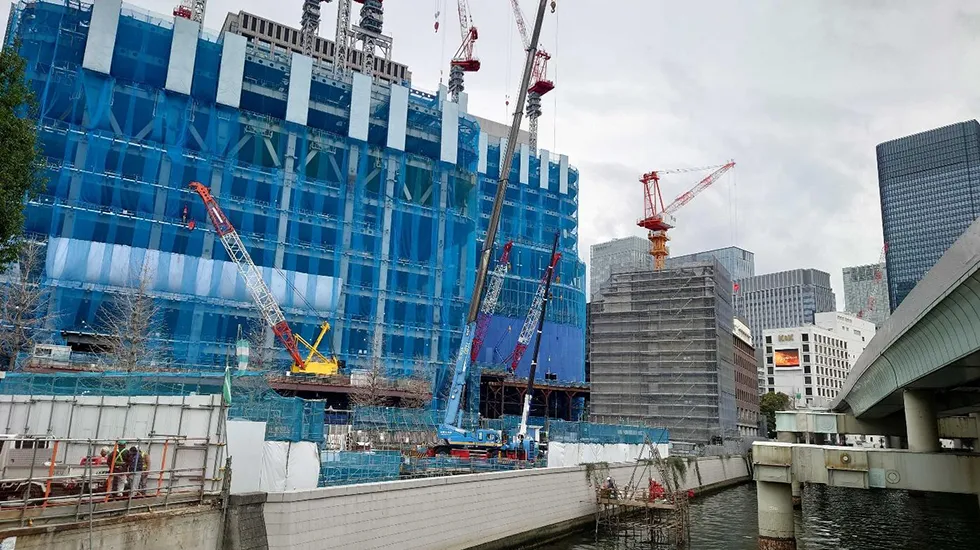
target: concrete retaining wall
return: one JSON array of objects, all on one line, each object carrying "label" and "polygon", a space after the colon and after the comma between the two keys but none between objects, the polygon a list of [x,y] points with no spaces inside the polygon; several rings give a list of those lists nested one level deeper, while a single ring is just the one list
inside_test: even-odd
[{"label": "concrete retaining wall", "polygon": [[0,539],[14,538],[13,544],[16,550],[166,550],[212,549],[217,547],[221,521],[221,510],[213,507],[202,506],[164,512],[147,513],[94,521],[91,525],[87,522],[45,527],[35,527],[5,531]]},{"label": "concrete retaining wall", "polygon": [[[592,521],[595,513],[595,492],[589,481],[586,466],[577,466],[378,483],[268,494],[264,512],[269,548],[447,549],[500,548],[558,535],[573,527]],[[708,457],[685,462],[684,475],[678,475],[685,489],[709,490],[747,480],[748,472],[743,458]],[[631,464],[610,465],[609,472],[620,487],[627,484],[635,468]]]}]

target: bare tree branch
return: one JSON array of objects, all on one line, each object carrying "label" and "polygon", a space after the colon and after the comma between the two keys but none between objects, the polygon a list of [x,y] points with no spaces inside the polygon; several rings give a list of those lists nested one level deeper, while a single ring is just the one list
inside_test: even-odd
[{"label": "bare tree branch", "polygon": [[163,331],[162,309],[151,293],[151,278],[148,272],[144,269],[131,287],[117,294],[98,311],[98,318],[103,330],[107,333],[106,353],[103,357],[107,367],[127,372],[159,370],[171,361],[161,346]]},{"label": "bare tree branch", "polygon": [[358,407],[387,406],[389,401],[387,393],[391,383],[386,379],[384,368],[380,361],[375,361],[370,369],[363,371],[357,371],[351,374],[351,391],[349,395],[350,405]]},{"label": "bare tree branch", "polygon": [[43,330],[57,315],[50,312],[50,290],[41,284],[45,261],[46,242],[30,240],[25,240],[20,243],[16,261],[6,266],[0,285],[0,355],[2,355],[4,369],[9,370],[13,368],[19,353],[30,353],[40,337]]},{"label": "bare tree branch", "polygon": [[249,346],[248,369],[254,371],[260,371],[265,372],[273,369],[275,363],[276,355],[275,351],[269,344],[271,337],[271,330],[266,322],[261,319],[253,319],[247,327],[243,336],[248,342]]},{"label": "bare tree branch", "polygon": [[400,399],[402,407],[409,408],[423,408],[428,407],[431,402],[432,397],[431,393],[432,389],[434,374],[435,370],[419,361],[411,375],[398,381],[398,387],[404,394]]}]

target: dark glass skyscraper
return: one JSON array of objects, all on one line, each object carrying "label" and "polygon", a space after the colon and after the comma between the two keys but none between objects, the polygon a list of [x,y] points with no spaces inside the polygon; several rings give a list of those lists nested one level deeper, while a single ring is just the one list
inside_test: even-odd
[{"label": "dark glass skyscraper", "polygon": [[925,274],[930,270],[953,243],[980,214],[980,123],[972,120],[885,142],[876,146],[884,239],[887,244],[886,268],[890,310],[894,311]]}]

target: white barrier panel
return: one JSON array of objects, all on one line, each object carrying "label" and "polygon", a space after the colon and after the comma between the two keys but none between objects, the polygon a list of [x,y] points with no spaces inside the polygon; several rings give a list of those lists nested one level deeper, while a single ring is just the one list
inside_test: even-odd
[{"label": "white barrier panel", "polygon": [[307,124],[309,109],[313,61],[311,57],[294,52],[291,58],[289,81],[289,88],[287,94],[286,120],[292,122],[303,125]]},{"label": "white barrier panel", "polygon": [[169,468],[186,471],[204,468],[205,480],[200,480],[200,474],[187,473],[189,483],[202,484],[203,491],[218,491],[221,485],[220,470],[224,461],[224,413],[219,395],[159,396],[102,396],[0,395],[0,428],[5,434],[64,440],[57,452],[57,461],[66,464],[79,464],[84,457],[98,454],[98,446],[107,446],[110,441],[133,443],[149,454],[151,465],[165,464]]},{"label": "white barrier panel", "polygon": [[263,460],[263,452],[266,429],[266,422],[236,421],[229,421],[227,427],[228,454],[232,460],[232,467],[231,492],[236,494],[250,492],[259,491]]},{"label": "white barrier panel", "polygon": [[409,95],[409,89],[405,87],[397,85],[392,85],[391,87],[388,128],[387,147],[401,151],[405,151],[405,147],[407,127],[407,119]]},{"label": "white barrier panel", "polygon": [[263,448],[262,469],[259,479],[259,490],[267,492],[275,492],[313,489],[317,487],[320,469],[320,458],[315,444],[311,442],[299,442],[295,443],[278,441],[266,441]]}]

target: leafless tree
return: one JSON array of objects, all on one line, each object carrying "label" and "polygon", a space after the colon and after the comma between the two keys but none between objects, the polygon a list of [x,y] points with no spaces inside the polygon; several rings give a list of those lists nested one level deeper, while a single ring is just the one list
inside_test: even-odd
[{"label": "leafless tree", "polygon": [[56,316],[49,311],[50,291],[41,282],[45,259],[46,242],[25,240],[20,245],[16,261],[6,266],[0,281],[0,353],[4,360],[4,369],[8,370],[14,367],[18,354],[31,352],[46,324]]},{"label": "leafless tree", "polygon": [[434,370],[420,361],[417,364],[411,375],[399,381],[399,389],[404,393],[400,399],[401,405],[406,408],[423,408],[430,405],[432,397],[432,390]]},{"label": "leafless tree", "polygon": [[359,407],[382,406],[388,405],[390,384],[385,375],[385,369],[380,361],[375,361],[370,369],[352,374],[351,389],[349,396],[351,405]]},{"label": "leafless tree", "polygon": [[144,268],[131,286],[114,295],[99,311],[97,315],[102,329],[106,333],[104,361],[106,367],[127,372],[159,370],[169,361],[161,345],[163,330],[162,309],[151,293],[151,277]]},{"label": "leafless tree", "polygon": [[261,319],[253,319],[244,332],[243,336],[248,342],[249,346],[248,369],[252,371],[267,371],[272,370],[275,366],[276,354],[274,348],[269,346],[269,337],[271,330],[268,325]]}]

